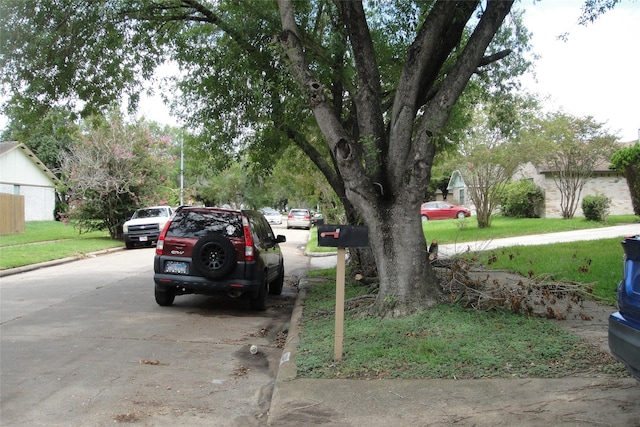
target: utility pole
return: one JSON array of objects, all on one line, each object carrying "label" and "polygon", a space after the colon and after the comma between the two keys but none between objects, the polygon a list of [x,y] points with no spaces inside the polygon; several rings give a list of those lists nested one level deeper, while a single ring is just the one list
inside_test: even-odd
[{"label": "utility pole", "polygon": [[183,145],[184,137],[185,136],[181,135],[181,144],[180,165],[180,206],[184,205],[183,195],[184,191],[184,152]]}]

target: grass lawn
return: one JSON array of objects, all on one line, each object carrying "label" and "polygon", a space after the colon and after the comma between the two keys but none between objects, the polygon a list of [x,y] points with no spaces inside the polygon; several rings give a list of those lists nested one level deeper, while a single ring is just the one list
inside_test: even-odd
[{"label": "grass lawn", "polygon": [[516,272],[526,277],[537,278],[548,278],[556,281],[581,283],[589,285],[595,299],[613,306],[616,302],[616,289],[622,278],[623,252],[620,238],[562,243],[534,246],[521,246],[484,251],[473,255],[474,260],[489,269],[506,270]]},{"label": "grass lawn", "polygon": [[79,255],[83,255],[105,249],[124,246],[123,242],[110,239],[107,232],[94,232],[82,233],[71,225],[55,221],[34,221],[25,223],[25,233],[0,236],[0,270],[12,268]]},{"label": "grass lawn", "polygon": [[[400,319],[384,319],[362,316],[359,310],[348,310],[345,314],[343,361],[333,361],[335,280],[328,276],[326,282],[308,289],[305,301],[300,338],[296,358],[297,376],[309,378],[343,378],[366,379],[395,378],[462,378],[559,377],[577,374],[627,376],[626,369],[609,355],[576,336],[565,331],[553,321],[501,312],[481,312],[452,305],[443,304],[412,316]],[[348,283],[345,290],[347,300],[366,292],[362,286]]]},{"label": "grass lawn", "polygon": [[[559,377],[577,374],[611,374],[617,376],[627,376],[626,370],[609,355],[563,329],[554,321],[502,312],[481,312],[453,305],[443,304],[404,319],[382,319],[363,316],[358,309],[345,312],[344,359],[338,362],[333,360],[333,341],[335,290],[335,269],[308,272],[310,276],[327,278],[325,283],[308,289],[304,309],[302,329],[296,364],[299,377],[372,379],[377,378],[426,378]],[[473,254],[477,263],[489,268],[519,272],[526,277],[547,277],[557,280],[590,284],[595,299],[613,306],[615,302],[615,290],[621,278],[623,253],[619,238],[585,242],[505,248]],[[574,230],[637,222],[636,216],[612,217],[607,224],[593,223],[580,218],[571,220],[539,219],[526,220],[495,217],[490,229],[478,229],[474,222],[454,220],[422,223],[427,239],[437,239],[442,243],[473,241],[549,232]],[[346,299],[365,294],[365,288],[347,280]],[[312,232],[307,250],[314,251],[318,236]]]}]

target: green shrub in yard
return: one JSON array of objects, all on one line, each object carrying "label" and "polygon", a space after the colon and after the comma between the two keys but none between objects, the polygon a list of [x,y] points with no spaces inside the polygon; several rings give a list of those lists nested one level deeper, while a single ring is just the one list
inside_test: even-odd
[{"label": "green shrub in yard", "polygon": [[519,180],[521,181],[512,182],[507,185],[500,201],[502,208],[502,212],[505,216],[523,218],[535,218],[540,217],[540,213],[544,206],[544,195],[542,189],[529,180]]},{"label": "green shrub in yard", "polygon": [[582,203],[582,208],[584,216],[587,220],[592,221],[605,222],[607,218],[609,211],[610,203],[610,199],[605,196],[601,195],[588,195],[583,198]]}]

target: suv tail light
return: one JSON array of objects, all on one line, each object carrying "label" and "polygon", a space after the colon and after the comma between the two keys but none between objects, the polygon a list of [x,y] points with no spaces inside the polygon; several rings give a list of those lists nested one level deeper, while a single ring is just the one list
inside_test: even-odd
[{"label": "suv tail light", "polygon": [[250,225],[247,217],[243,215],[242,220],[244,236],[245,244],[245,261],[254,261],[254,252],[253,239],[251,233]]},{"label": "suv tail light", "polygon": [[167,231],[170,225],[171,221],[169,219],[165,225],[162,230],[158,238],[158,240],[156,244],[156,252],[155,250],[156,255],[161,255],[163,254],[164,242]]}]

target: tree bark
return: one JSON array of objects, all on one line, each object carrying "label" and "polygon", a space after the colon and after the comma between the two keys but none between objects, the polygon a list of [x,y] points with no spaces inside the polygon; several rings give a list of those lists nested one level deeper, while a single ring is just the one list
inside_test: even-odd
[{"label": "tree bark", "polygon": [[[338,175],[342,177],[346,197],[357,215],[369,228],[369,243],[376,265],[381,287],[371,312],[381,316],[403,316],[434,305],[441,294],[435,272],[427,260],[426,247],[420,216],[420,204],[430,178],[431,168],[436,151],[435,139],[447,123],[451,110],[471,77],[485,58],[484,53],[514,1],[489,1],[473,33],[452,67],[448,69],[436,92],[426,100],[425,95],[435,84],[449,55],[462,39],[465,25],[481,2],[461,2],[437,1],[409,49],[405,66],[398,82],[392,110],[388,115],[383,114],[378,67],[361,2],[335,2],[352,46],[359,82],[356,95],[351,98],[356,104],[358,129],[351,133],[345,131],[339,113],[326,97],[324,87],[307,65],[300,35],[294,17],[293,3],[289,0],[278,0],[282,29],[280,40],[290,64],[290,70],[298,85],[303,91],[328,146]],[[383,126],[388,117],[389,126]]]},{"label": "tree bark", "polygon": [[369,228],[369,244],[375,258],[380,284],[376,301],[371,308],[371,313],[383,317],[401,317],[433,306],[438,300],[441,294],[434,271],[427,259],[426,243],[419,214],[419,208],[409,203],[394,203],[385,208],[365,213],[365,221]]}]

